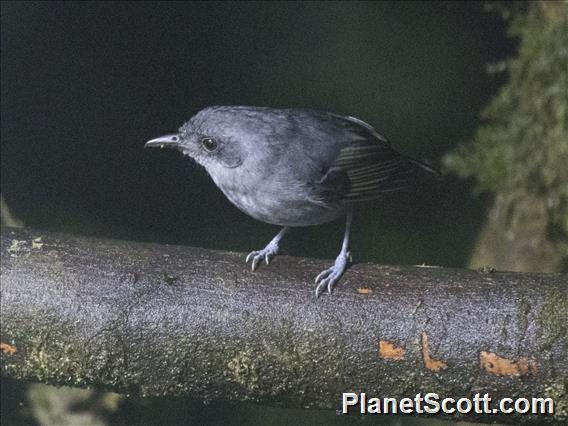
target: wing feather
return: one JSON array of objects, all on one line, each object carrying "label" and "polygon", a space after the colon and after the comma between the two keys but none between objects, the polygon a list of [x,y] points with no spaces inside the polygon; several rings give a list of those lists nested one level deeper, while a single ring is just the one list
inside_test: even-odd
[{"label": "wing feather", "polygon": [[376,198],[385,193],[402,190],[410,186],[415,171],[421,168],[431,173],[436,174],[435,170],[428,165],[400,154],[392,148],[388,140],[382,136],[370,125],[356,118],[333,115],[345,133],[347,142],[339,148],[338,152],[332,163],[316,186],[316,198],[323,203],[350,202],[364,201]]},{"label": "wing feather", "polygon": [[406,188],[409,184],[414,166],[404,157],[380,140],[374,139],[353,142],[340,150],[338,155],[332,165],[333,169],[344,172],[350,184],[349,189],[342,197],[347,201],[360,201],[375,198],[386,192],[390,192]]}]

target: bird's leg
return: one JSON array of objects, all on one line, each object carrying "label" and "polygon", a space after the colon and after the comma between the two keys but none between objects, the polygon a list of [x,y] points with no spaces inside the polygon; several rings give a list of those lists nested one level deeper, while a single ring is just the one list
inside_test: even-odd
[{"label": "bird's leg", "polygon": [[264,259],[267,265],[269,264],[273,257],[277,256],[279,249],[279,244],[281,240],[289,229],[288,227],[283,227],[280,231],[267,245],[264,249],[256,251],[252,251],[246,258],[246,264],[252,259],[252,263],[251,265],[253,273],[261,261]]},{"label": "bird's leg", "polygon": [[347,268],[350,258],[350,253],[348,250],[351,224],[352,222],[352,211],[348,210],[346,217],[346,224],[342,247],[340,252],[335,261],[334,265],[320,273],[316,278],[316,289],[315,293],[317,298],[326,288],[329,295],[331,294],[333,287],[341,277]]}]

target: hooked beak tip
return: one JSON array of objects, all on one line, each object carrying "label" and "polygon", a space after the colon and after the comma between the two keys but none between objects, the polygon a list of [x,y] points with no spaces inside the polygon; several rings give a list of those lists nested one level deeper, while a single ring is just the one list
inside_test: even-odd
[{"label": "hooked beak tip", "polygon": [[156,148],[154,147],[163,148],[174,148],[180,145],[181,137],[177,134],[169,134],[171,135],[166,135],[147,141],[144,145],[145,148]]}]

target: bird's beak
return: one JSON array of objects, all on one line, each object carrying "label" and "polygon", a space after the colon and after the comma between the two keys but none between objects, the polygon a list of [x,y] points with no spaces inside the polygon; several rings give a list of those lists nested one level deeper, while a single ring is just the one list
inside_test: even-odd
[{"label": "bird's beak", "polygon": [[144,147],[147,148],[159,147],[160,148],[178,148],[181,143],[181,138],[179,134],[168,134],[170,135],[165,135],[151,140],[145,143]]}]

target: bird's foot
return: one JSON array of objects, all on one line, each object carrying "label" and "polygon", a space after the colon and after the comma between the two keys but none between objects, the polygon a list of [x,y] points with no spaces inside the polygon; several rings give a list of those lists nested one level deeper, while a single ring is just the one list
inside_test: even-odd
[{"label": "bird's foot", "polygon": [[348,264],[350,260],[350,252],[340,253],[336,259],[333,266],[325,270],[318,275],[315,280],[316,286],[315,294],[317,298],[326,288],[329,295],[332,293],[333,286],[337,283],[347,268]]},{"label": "bird's foot", "polygon": [[278,254],[279,248],[278,243],[270,242],[264,249],[256,251],[251,251],[246,258],[247,265],[252,259],[251,268],[253,272],[254,272],[262,261],[263,259],[267,265],[268,265],[273,258]]}]

